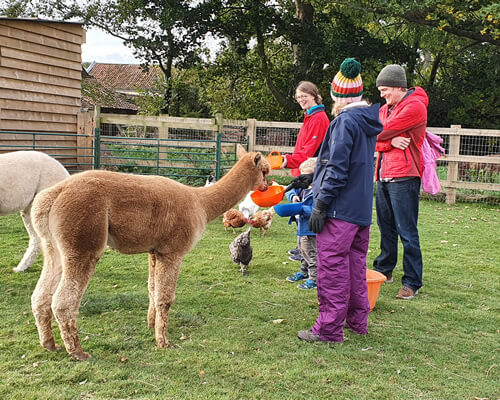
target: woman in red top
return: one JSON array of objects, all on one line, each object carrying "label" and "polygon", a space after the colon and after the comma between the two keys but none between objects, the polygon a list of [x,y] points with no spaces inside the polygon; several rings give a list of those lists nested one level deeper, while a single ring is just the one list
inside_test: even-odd
[{"label": "woman in red top", "polygon": [[298,134],[296,143],[292,154],[285,154],[281,168],[290,168],[294,177],[300,175],[299,165],[310,157],[314,157],[324,138],[330,122],[317,87],[314,83],[307,81],[301,81],[297,87],[295,98],[303,110],[305,110],[304,122]]}]

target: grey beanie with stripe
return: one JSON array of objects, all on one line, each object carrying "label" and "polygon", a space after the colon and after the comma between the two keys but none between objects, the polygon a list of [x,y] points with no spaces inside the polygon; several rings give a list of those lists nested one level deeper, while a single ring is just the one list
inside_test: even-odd
[{"label": "grey beanie with stripe", "polygon": [[405,71],[400,65],[392,64],[384,67],[380,72],[376,80],[376,87],[382,86],[407,88],[407,83]]}]

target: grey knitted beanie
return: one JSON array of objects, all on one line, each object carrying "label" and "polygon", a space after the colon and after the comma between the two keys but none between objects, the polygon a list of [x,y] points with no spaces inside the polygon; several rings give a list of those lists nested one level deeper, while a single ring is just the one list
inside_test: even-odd
[{"label": "grey knitted beanie", "polygon": [[405,71],[400,65],[392,64],[393,65],[388,65],[381,70],[376,80],[376,87],[382,86],[407,88],[407,83]]}]

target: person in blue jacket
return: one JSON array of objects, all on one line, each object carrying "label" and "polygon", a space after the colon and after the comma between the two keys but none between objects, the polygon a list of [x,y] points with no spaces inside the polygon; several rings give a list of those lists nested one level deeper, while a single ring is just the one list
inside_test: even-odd
[{"label": "person in blue jacket", "polygon": [[383,128],[378,116],[380,105],[371,105],[362,100],[363,86],[360,74],[361,64],[352,58],[347,58],[342,63],[339,71],[332,82],[331,95],[335,102],[333,112],[335,119],[331,122],[319,153],[313,181],[314,205],[309,224],[311,231],[316,233],[318,253],[317,288],[319,307],[319,315],[312,329],[299,331],[298,338],[310,342],[319,341],[342,342],[344,325],[356,333],[367,334],[367,321],[370,309],[367,290],[366,273],[366,257],[369,241],[369,230],[372,220],[374,161],[374,153],[377,136]]},{"label": "person in blue jacket", "polygon": [[[298,247],[301,257],[301,270],[286,278],[287,281],[292,282],[304,281],[298,285],[298,289],[308,290],[316,288],[317,266],[317,255],[316,234],[309,229],[309,221],[313,208],[313,193],[311,185],[306,188],[292,188],[285,193],[289,201],[293,203],[302,202],[302,209],[297,219],[297,227]],[[301,176],[314,174],[316,158],[309,158],[299,166]]]}]

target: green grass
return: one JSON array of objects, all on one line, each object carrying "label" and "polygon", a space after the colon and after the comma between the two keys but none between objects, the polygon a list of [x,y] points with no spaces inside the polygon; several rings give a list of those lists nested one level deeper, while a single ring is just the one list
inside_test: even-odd
[{"label": "green grass", "polygon": [[[199,245],[184,259],[170,321],[169,336],[174,348],[160,350],[155,347],[153,332],[147,328],[147,255],[128,256],[106,251],[83,299],[79,319],[79,330],[83,348],[94,356],[87,362],[75,362],[63,351],[49,353],[40,347],[30,305],[30,297],[41,270],[42,258],[26,272],[15,274],[11,270],[21,258],[27,244],[27,236],[18,215],[0,217],[0,268],[3,272],[0,282],[0,399],[392,399],[499,399],[499,258],[499,208],[481,205],[451,206],[429,201],[421,201],[420,235],[424,261],[424,286],[415,300],[407,301],[394,299],[400,284],[382,285],[376,308],[369,316],[369,334],[363,338],[347,331],[343,345],[301,343],[296,337],[297,330],[310,328],[317,316],[316,292],[301,291],[283,279],[298,268],[298,263],[288,262],[286,251],[295,245],[295,229],[285,218],[276,217],[266,237],[252,232],[254,258],[244,278],[230,259],[228,247],[235,235],[224,231],[220,218],[211,223]],[[377,254],[379,234],[374,224],[368,257],[369,266]],[[396,282],[401,278],[402,268],[399,264],[394,273]],[[54,323],[56,342],[61,343],[58,329]]]}]

